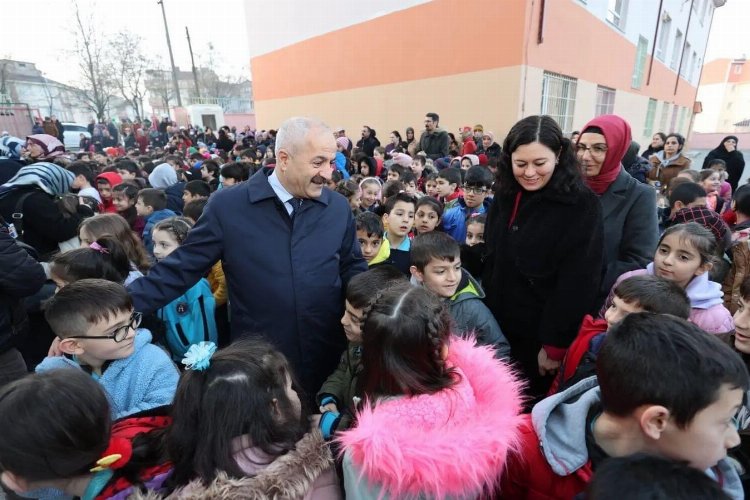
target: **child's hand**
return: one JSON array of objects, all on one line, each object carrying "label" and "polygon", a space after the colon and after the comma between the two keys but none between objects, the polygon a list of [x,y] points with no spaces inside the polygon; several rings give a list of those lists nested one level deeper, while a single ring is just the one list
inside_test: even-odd
[{"label": "child's hand", "polygon": [[320,407],[320,411],[321,413],[325,413],[326,411],[337,412],[338,414],[338,410],[336,404],[332,403],[329,403],[325,405]]},{"label": "child's hand", "polygon": [[561,361],[552,360],[548,356],[543,347],[538,354],[538,362],[539,372],[541,376],[548,375],[554,375],[557,371],[561,365]]},{"label": "child's hand", "polygon": [[64,354],[62,350],[60,348],[60,339],[57,337],[55,337],[51,344],[51,345],[48,352],[48,356],[51,357],[58,357],[63,355]]}]

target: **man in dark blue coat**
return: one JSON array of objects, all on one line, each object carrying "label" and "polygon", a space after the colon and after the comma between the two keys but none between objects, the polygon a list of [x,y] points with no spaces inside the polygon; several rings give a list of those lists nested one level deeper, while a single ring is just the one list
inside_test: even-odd
[{"label": "man in dark blue coat", "polygon": [[138,279],[129,287],[137,311],[150,312],[162,307],[186,291],[209,271],[215,262],[221,258],[227,282],[231,307],[231,330],[233,340],[245,335],[260,335],[271,341],[286,355],[308,395],[314,395],[324,380],[335,368],[346,343],[340,322],[343,311],[343,290],[352,276],[367,269],[358,244],[352,213],[346,198],[323,187],[334,169],[336,144],[330,129],[321,122],[306,118],[291,118],[278,129],[276,144],[277,167],[261,170],[248,181],[213,194],[202,215],[184,243],[167,258],[159,262],[146,277]]}]

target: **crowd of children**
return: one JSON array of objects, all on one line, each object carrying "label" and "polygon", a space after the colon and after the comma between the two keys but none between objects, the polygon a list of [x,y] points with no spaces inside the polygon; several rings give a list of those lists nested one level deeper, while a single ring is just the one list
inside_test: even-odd
[{"label": "crowd of children", "polygon": [[[481,126],[463,128],[455,157],[432,159],[394,131],[390,147],[373,146],[372,157],[336,131],[336,158],[328,188],[349,199],[360,250],[369,268],[346,283],[341,324],[348,344],[336,369],[315,394],[304,394],[289,361],[271,344],[253,335],[229,344],[231,311],[221,260],[195,285],[154,314],[140,314],[125,289],[184,243],[217,189],[235,189],[262,168],[273,169],[273,133],[235,137],[242,146],[226,152],[208,147],[159,149],[147,155],[131,150],[119,159],[82,151],[73,162],[33,162],[0,187],[0,214],[5,228],[25,218],[18,240],[34,246],[31,219],[38,210],[25,210],[25,197],[8,204],[21,219],[3,213],[3,198],[22,189],[43,191],[46,195],[76,193],[83,208],[67,207],[66,220],[75,219],[75,232],[59,235],[60,248],[36,248],[50,283],[32,301],[42,305],[35,327],[44,352],[23,352],[34,373],[0,388],[0,468],[3,487],[27,498],[744,498],[743,484],[750,485],[744,435],[750,429],[750,187],[729,185],[724,159],[710,158],[703,171],[679,163],[685,142],[672,133],[647,150],[638,183],[657,185],[660,237],[643,269],[632,267],[615,281],[608,297],[577,320],[578,335],[559,355],[538,364],[555,377],[542,391],[523,377],[518,362],[517,337],[506,335],[502,318],[493,313],[484,289],[489,289],[498,232],[521,252],[514,234],[519,215],[542,195],[522,199],[519,191],[508,227],[498,228],[494,200],[513,190],[506,181],[527,176],[523,182],[583,182],[585,171],[558,173],[553,170],[528,180],[529,145],[560,160],[607,155],[606,146],[561,141],[564,153],[549,150],[540,127],[531,143],[505,143],[502,149]],[[535,296],[519,298],[520,307],[543,304],[546,291],[534,287],[550,277],[519,257],[515,263]],[[547,168],[543,160],[531,158],[535,173]]]}]

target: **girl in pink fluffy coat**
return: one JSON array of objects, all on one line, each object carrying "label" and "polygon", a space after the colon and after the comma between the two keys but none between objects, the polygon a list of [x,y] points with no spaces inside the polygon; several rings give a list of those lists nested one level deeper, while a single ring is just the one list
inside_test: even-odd
[{"label": "girl in pink fluffy coat", "polygon": [[476,345],[474,340],[451,337],[450,318],[440,299],[424,288],[402,285],[377,295],[363,314],[363,370],[360,380],[361,392],[365,397],[354,428],[342,433],[338,440],[342,447],[346,499],[380,499],[384,498],[417,499],[477,498],[494,489],[503,471],[507,452],[516,445],[521,412],[520,383],[509,367],[494,358],[491,348]]}]

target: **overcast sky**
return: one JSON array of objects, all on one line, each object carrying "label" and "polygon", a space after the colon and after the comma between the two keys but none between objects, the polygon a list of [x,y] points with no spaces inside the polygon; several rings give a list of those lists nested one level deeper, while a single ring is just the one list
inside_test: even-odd
[{"label": "overcast sky", "polygon": [[[185,34],[185,27],[189,27],[197,64],[207,56],[207,43],[212,42],[222,72],[240,76],[248,75],[249,58],[253,52],[247,41],[243,0],[164,0],[176,65],[185,70],[190,70],[190,60]],[[71,0],[2,0],[4,26],[0,31],[0,56],[32,62],[50,78],[67,83],[76,79],[74,68],[63,51],[73,46],[71,28],[73,24],[73,12]],[[89,14],[94,13],[103,35],[112,34],[124,27],[144,37],[147,55],[160,57],[168,64],[168,55],[160,6],[152,0],[79,0],[82,12]],[[726,5],[716,10],[705,61],[721,57],[737,57],[750,54],[750,38],[747,34],[747,28],[750,24],[750,0],[728,0]],[[262,12],[258,12],[258,23],[271,23],[279,21],[265,18]]]}]

